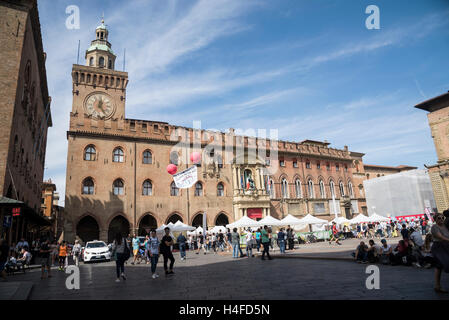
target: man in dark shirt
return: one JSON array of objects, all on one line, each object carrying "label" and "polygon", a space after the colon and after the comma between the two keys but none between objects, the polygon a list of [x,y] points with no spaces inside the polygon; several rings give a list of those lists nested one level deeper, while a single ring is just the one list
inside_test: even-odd
[{"label": "man in dark shirt", "polygon": [[222,253],[224,250],[224,235],[221,231],[218,235],[218,246],[221,250]]},{"label": "man in dark shirt", "polygon": [[407,229],[405,224],[402,225],[401,234],[404,240],[408,240],[409,236],[409,232],[408,229]]},{"label": "man in dark shirt", "polygon": [[45,271],[45,267],[47,268],[48,276],[48,278],[51,278],[51,265],[50,254],[51,250],[49,246],[49,242],[47,239],[43,239],[42,243],[40,245],[40,250],[39,250],[41,262],[41,279],[44,279]]},{"label": "man in dark shirt", "polygon": [[[161,241],[160,247],[160,251],[162,254],[164,258],[164,267],[165,273],[166,275],[170,274],[174,274],[173,269],[174,264],[175,260],[172,253],[171,248],[173,244],[173,239],[170,235],[170,229],[171,228],[167,227],[163,230],[165,231],[165,235],[163,237]],[[170,265],[169,272],[167,265],[169,259],[170,261]]]}]

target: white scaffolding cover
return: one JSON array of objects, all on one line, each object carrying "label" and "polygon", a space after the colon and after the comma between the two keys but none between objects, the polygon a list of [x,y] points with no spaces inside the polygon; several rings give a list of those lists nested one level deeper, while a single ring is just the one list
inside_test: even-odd
[{"label": "white scaffolding cover", "polygon": [[392,217],[417,214],[424,214],[425,203],[429,203],[432,209],[436,207],[430,180],[426,170],[416,170],[406,171],[390,175],[363,181],[365,191],[368,211],[369,215],[376,214],[386,217]]}]

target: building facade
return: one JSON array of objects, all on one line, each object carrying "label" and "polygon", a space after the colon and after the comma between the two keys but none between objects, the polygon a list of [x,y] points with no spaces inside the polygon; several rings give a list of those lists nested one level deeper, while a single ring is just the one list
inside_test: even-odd
[{"label": "building facade", "polygon": [[[269,215],[279,219],[291,214],[299,217],[309,214],[332,220],[336,213],[349,218],[360,212],[366,212],[366,204],[362,181],[366,178],[363,160],[364,154],[330,147],[328,142],[305,140],[301,142],[283,141],[238,135],[232,127],[227,133],[178,126],[163,122],[125,118],[125,107],[128,76],[126,72],[115,70],[115,55],[108,40],[108,30],[103,21],[95,30],[95,38],[85,55],[86,65],[73,65],[72,71],[73,87],[73,104],[70,116],[70,127],[67,133],[68,145],[65,207],[65,237],[71,241],[77,236],[84,241],[95,239],[110,241],[117,232],[143,234],[155,227],[180,220],[185,223],[196,226],[201,225],[205,213],[208,225],[225,225],[246,215],[256,220]],[[193,165],[188,158],[194,150],[202,153],[202,159],[198,164],[198,182],[190,189],[177,189],[172,177],[166,170],[167,165],[176,163],[179,172]]]},{"label": "building facade", "polygon": [[[40,216],[41,188],[44,172],[44,165],[48,127],[52,125],[50,110],[51,99],[48,93],[45,63],[46,55],[43,50],[40,25],[36,1],[28,0],[0,2],[0,19],[2,27],[0,31],[0,42],[2,46],[0,53],[0,94],[2,98],[0,102],[0,195],[8,199],[12,199],[20,202],[22,207],[19,215],[14,216],[12,226],[7,230],[1,231],[9,233],[6,237],[13,242],[23,236],[28,238],[39,230],[39,226],[46,225],[45,219]],[[2,211],[2,220],[4,215],[11,215],[10,211]]]},{"label": "building facade", "polygon": [[437,208],[440,213],[449,208],[449,92],[423,102],[414,107],[429,112],[427,115],[432,137],[433,138],[437,155],[437,162],[438,163],[426,166],[429,172]]}]

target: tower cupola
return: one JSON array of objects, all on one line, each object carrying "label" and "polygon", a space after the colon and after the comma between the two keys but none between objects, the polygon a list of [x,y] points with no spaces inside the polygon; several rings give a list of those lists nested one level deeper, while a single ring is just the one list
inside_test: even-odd
[{"label": "tower cupola", "polygon": [[116,56],[111,48],[111,44],[108,40],[109,31],[107,27],[104,22],[102,18],[101,23],[95,30],[96,38],[91,43],[90,47],[86,51],[85,57],[87,66],[110,69],[114,70]]}]

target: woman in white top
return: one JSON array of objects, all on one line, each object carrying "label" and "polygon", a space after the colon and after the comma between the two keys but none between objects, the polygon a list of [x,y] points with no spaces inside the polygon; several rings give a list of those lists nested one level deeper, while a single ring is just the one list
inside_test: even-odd
[{"label": "woman in white top", "polygon": [[250,229],[248,229],[246,235],[245,239],[246,241],[246,247],[247,257],[254,257],[253,252],[252,254],[252,249],[253,239],[254,237]]}]

